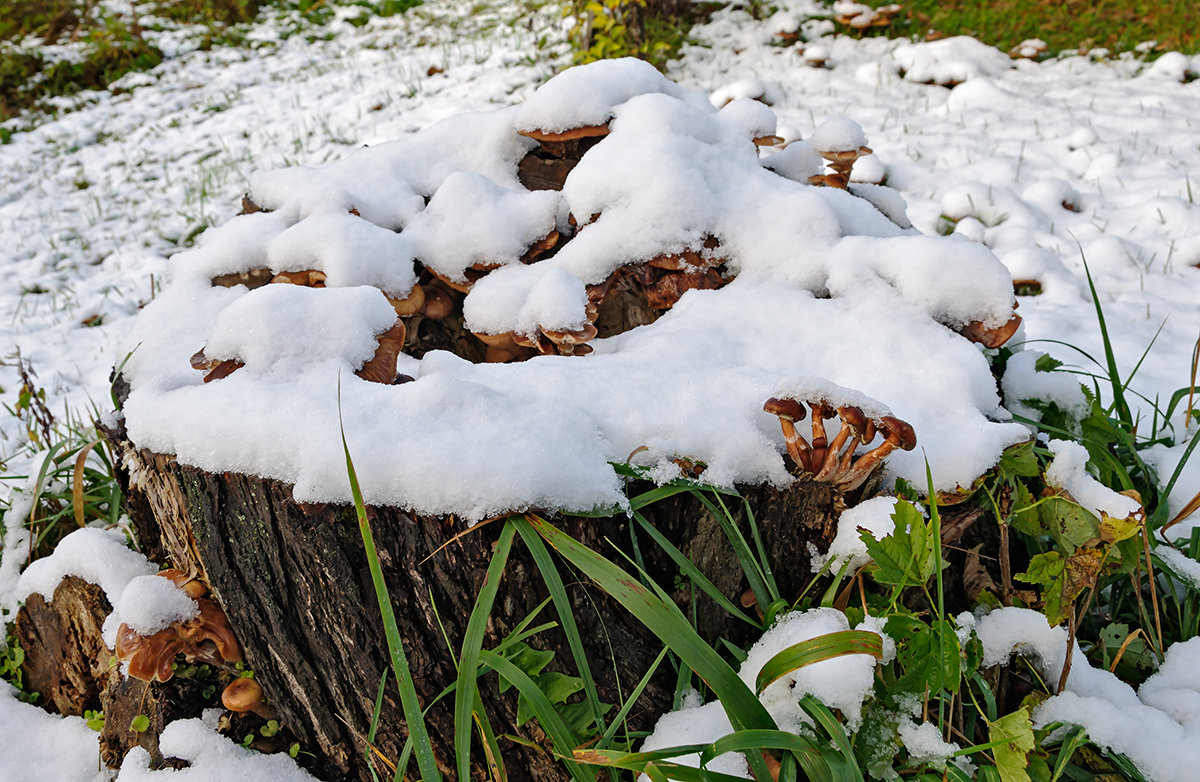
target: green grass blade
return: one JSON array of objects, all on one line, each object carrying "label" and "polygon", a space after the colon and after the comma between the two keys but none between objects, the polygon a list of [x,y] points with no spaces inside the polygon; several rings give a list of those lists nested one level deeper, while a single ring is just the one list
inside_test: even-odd
[{"label": "green grass blade", "polygon": [[[387,672],[386,667],[382,674],[373,708],[372,717],[368,732],[367,741],[369,745],[374,743],[376,733],[381,716],[383,701],[387,679]],[[364,751],[369,770],[373,779],[377,780],[371,746],[367,746]]]},{"label": "green grass blade", "polygon": [[553,601],[577,669],[583,684],[584,692],[594,719],[597,732],[602,734],[608,727],[604,720],[605,711],[601,703],[574,616],[573,609],[556,566],[542,539],[532,529],[524,518],[514,518],[513,523],[529,550],[540,572]]},{"label": "green grass blade", "polygon": [[[491,651],[481,650],[478,658],[516,687],[529,704],[541,727],[551,739],[557,752],[562,756],[564,764],[573,779],[594,782],[594,778],[580,767],[573,759],[573,752],[579,740],[532,678],[509,660]],[[466,775],[459,779],[469,779]]]},{"label": "green grass blade", "polygon": [[1106,366],[1110,383],[1113,391],[1113,405],[1118,417],[1129,429],[1133,428],[1132,416],[1124,392],[1116,362],[1115,355],[1101,304],[1086,258],[1083,262],[1086,277],[1096,312],[1104,349]]},{"label": "green grass blade", "polygon": [[454,744],[458,779],[469,779],[472,723],[472,715],[476,700],[476,673],[487,624],[516,532],[514,524],[509,519],[502,529],[480,591],[475,603],[465,631],[459,658],[455,697]]},{"label": "green grass blade", "polygon": [[705,506],[724,531],[761,609],[766,615],[769,605],[779,597],[770,591],[759,563],[751,551],[747,541],[730,516],[715,505],[701,492],[697,490],[693,493]]},{"label": "green grass blade", "polygon": [[668,555],[679,567],[681,572],[700,588],[702,592],[724,609],[732,616],[756,627],[760,627],[760,623],[752,619],[736,606],[723,594],[712,583],[685,555],[638,511],[634,511],[632,515],[635,520],[646,532]]},{"label": "green grass blade", "polygon": [[595,746],[599,749],[603,749],[612,741],[619,727],[623,722],[661,664],[666,657],[669,651],[665,646],[658,656],[626,699],[615,717]]},{"label": "green grass blade", "polygon": [[849,766],[854,778],[861,780],[862,774],[859,768],[849,739],[841,723],[825,705],[811,695],[805,695],[800,701],[801,707],[831,739],[841,756]]},{"label": "green grass blade", "polygon": [[769,659],[763,666],[756,678],[756,692],[761,693],[773,682],[796,669],[825,660],[852,654],[868,654],[878,660],[882,658],[882,640],[878,634],[867,631],[848,630],[821,635],[787,647]]},{"label": "green grass blade", "polygon": [[700,755],[702,765],[727,752],[739,752],[748,755],[760,755],[763,749],[774,749],[790,752],[798,761],[810,780],[830,779],[829,769],[818,746],[809,738],[795,733],[777,730],[741,730],[725,736],[710,744]]},{"label": "green grass blade", "polygon": [[[731,667],[706,643],[673,605],[669,607],[628,573],[539,517],[529,516],[531,527],[569,562],[595,582],[653,632],[688,666],[697,672],[721,701],[734,729],[775,729],[774,721],[764,707]],[[750,758],[752,767],[759,778],[765,778],[767,771],[761,758]]]},{"label": "green grass blade", "polygon": [[392,665],[396,678],[406,722],[422,778],[431,782],[442,779],[423,717],[419,700],[412,681],[406,656],[370,526],[357,477],[340,418],[340,384],[339,380],[339,426],[353,500],[370,572],[383,622]]}]

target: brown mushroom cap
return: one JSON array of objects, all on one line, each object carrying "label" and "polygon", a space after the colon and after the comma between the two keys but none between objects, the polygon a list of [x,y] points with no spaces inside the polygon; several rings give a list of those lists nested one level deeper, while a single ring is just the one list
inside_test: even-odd
[{"label": "brown mushroom cap", "polygon": [[791,398],[773,398],[767,400],[763,407],[763,411],[793,422],[802,420],[808,415],[803,403]]},{"label": "brown mushroom cap", "polygon": [[1014,313],[1006,323],[996,328],[987,328],[980,321],[971,322],[959,330],[960,334],[971,341],[992,349],[1000,347],[1006,343],[1015,333],[1022,320],[1020,316]]},{"label": "brown mushroom cap", "polygon": [[402,320],[398,319],[391,327],[377,337],[378,343],[375,354],[354,373],[366,381],[386,384],[391,384],[396,376],[396,362],[405,342],[407,331]]},{"label": "brown mushroom cap", "polygon": [[913,450],[916,445],[916,435],[911,425],[900,419],[890,416],[884,416],[880,419],[886,430],[886,438],[905,451]]},{"label": "brown mushroom cap", "polygon": [[602,124],[558,131],[550,131],[537,129],[523,130],[518,130],[519,134],[533,139],[540,142],[555,142],[570,141],[588,138],[606,136],[609,132],[608,124]]},{"label": "brown mushroom cap", "polygon": [[261,704],[263,699],[263,691],[258,682],[251,678],[245,676],[236,678],[226,686],[221,695],[221,701],[224,706],[231,711],[241,713],[251,711]]}]

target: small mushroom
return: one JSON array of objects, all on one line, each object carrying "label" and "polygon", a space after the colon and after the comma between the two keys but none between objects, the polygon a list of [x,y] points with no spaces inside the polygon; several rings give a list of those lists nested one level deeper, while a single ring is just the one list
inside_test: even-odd
[{"label": "small mushroom", "polygon": [[229,710],[240,714],[252,712],[267,720],[277,719],[277,713],[264,702],[264,695],[262,687],[255,679],[245,676],[241,676],[232,680],[223,690],[221,696],[222,705]]},{"label": "small mushroom", "polygon": [[789,398],[777,398],[773,397],[764,404],[764,411],[779,417],[788,453],[794,463],[806,471],[811,470],[811,450],[808,444],[798,433],[795,427],[795,422],[802,420],[806,417],[807,413],[802,403],[797,400]]},{"label": "small mushroom", "polygon": [[858,459],[844,477],[845,490],[851,490],[860,486],[881,463],[885,457],[898,447],[907,451],[916,447],[916,435],[911,425],[900,419],[890,416],[882,416],[877,426],[879,430],[884,436],[884,442]]},{"label": "small mushroom", "polygon": [[291,284],[314,288],[326,288],[326,275],[322,270],[309,270],[287,271],[279,272],[271,279],[271,283],[280,284]]},{"label": "small mushroom", "polygon": [[592,146],[609,133],[608,123],[586,126],[558,131],[539,129],[518,130],[521,135],[531,138],[538,142],[541,152],[553,158],[580,158]]},{"label": "small mushroom", "polygon": [[359,377],[370,382],[390,384],[395,380],[397,360],[406,339],[406,328],[403,321],[398,317],[394,324],[387,330],[377,337],[378,344],[374,355],[368,360],[354,373]]},{"label": "small mushroom", "polygon": [[441,320],[451,315],[454,310],[456,298],[450,291],[439,282],[435,281],[424,286],[425,301],[421,309],[421,314],[432,320]]},{"label": "small mushroom", "polygon": [[387,296],[388,300],[392,305],[399,317],[410,317],[419,314],[425,305],[426,299],[425,292],[421,285],[415,283],[412,289],[408,296],[402,299]]},{"label": "small mushroom", "polygon": [[971,341],[990,349],[998,348],[1005,344],[1015,333],[1022,320],[1020,316],[1014,313],[1008,321],[999,327],[991,328],[985,327],[981,321],[976,321],[969,323],[959,330],[960,334]]}]

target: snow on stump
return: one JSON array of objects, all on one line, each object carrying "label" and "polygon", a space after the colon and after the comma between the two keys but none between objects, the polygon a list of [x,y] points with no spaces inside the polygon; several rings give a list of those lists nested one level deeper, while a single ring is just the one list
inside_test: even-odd
[{"label": "snow on stump", "polygon": [[[143,551],[203,583],[222,608],[267,699],[323,776],[370,778],[365,758],[374,696],[389,659],[350,497],[341,437],[354,458],[418,692],[426,706],[455,678],[454,660],[501,525],[471,525],[512,513],[538,511],[598,551],[629,542],[627,494],[681,476],[741,491],[761,528],[784,598],[794,597],[809,579],[809,544],[826,549],[839,512],[897,476],[924,487],[927,462],[939,493],[971,485],[1025,430],[1007,420],[981,347],[998,347],[1019,328],[1009,273],[985,247],[913,231],[898,192],[849,177],[868,140],[853,121],[833,118],[808,140],[778,140],[772,110],[745,97],[718,108],[637,61],[619,59],[567,70],[512,109],[453,117],[401,140],[359,151],[329,166],[256,173],[242,214],[174,258],[174,282],[139,315],[117,386],[123,406],[108,433],[122,453]],[[624,686],[639,679],[660,650],[652,633],[597,591],[579,584],[570,593],[604,701],[620,703],[610,654]],[[748,589],[718,523],[689,494],[644,508],[651,521],[733,600]],[[510,779],[560,779],[536,722],[517,725],[515,692],[480,688],[497,733],[522,737],[502,744]],[[493,647],[546,597],[537,569],[519,545],[503,577],[484,647]],[[389,683],[373,751],[397,759],[406,736],[394,683]],[[653,679],[630,718],[646,728],[669,706],[674,675]],[[442,767],[452,774],[453,706],[442,700],[427,717]],[[700,610],[702,633],[739,643],[747,631],[715,610]],[[642,543],[647,571],[670,591],[678,570],[666,555]],[[549,631],[530,643],[556,652],[552,667],[572,673],[565,638]],[[633,485],[613,465],[628,462],[639,472]]]}]

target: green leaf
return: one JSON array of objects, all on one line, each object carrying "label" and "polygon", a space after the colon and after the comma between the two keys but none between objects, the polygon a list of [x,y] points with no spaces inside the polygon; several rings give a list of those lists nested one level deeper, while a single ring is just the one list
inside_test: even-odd
[{"label": "green leaf", "polygon": [[998,464],[998,469],[1002,476],[1008,476],[1028,478],[1037,477],[1040,473],[1040,469],[1034,449],[1034,440],[1014,445],[1004,450]]},{"label": "green leaf", "polygon": [[[532,678],[536,678],[537,676],[555,656],[555,652],[550,650],[536,650],[523,642],[517,642],[504,650],[503,656]],[[501,677],[499,686],[500,692],[505,692],[512,686],[509,681]]]},{"label": "green leaf", "polygon": [[791,645],[773,656],[763,665],[756,679],[756,692],[761,694],[772,682],[797,669],[821,661],[852,654],[869,654],[877,660],[882,658],[882,639],[874,632],[850,630],[825,634]]},{"label": "green leaf", "polygon": [[1052,372],[1063,366],[1063,362],[1048,354],[1042,354],[1036,359],[1034,367],[1036,372]]},{"label": "green leaf", "polygon": [[916,507],[906,501],[899,501],[892,516],[895,530],[881,540],[877,540],[864,530],[860,536],[874,562],[869,568],[873,578],[879,583],[898,587],[924,585],[935,572],[937,542],[931,533],[930,524]]},{"label": "green leaf", "polygon": [[147,715],[139,714],[132,719],[130,725],[130,730],[136,732],[141,733],[148,729],[150,725],[150,721]]},{"label": "green leaf", "polygon": [[1051,625],[1057,625],[1066,620],[1072,603],[1083,591],[1092,587],[1097,581],[1101,572],[1104,554],[1098,549],[1082,548],[1075,551],[1065,560],[1056,550],[1033,556],[1026,572],[1013,576],[1018,580],[1039,586],[1044,604],[1043,611]]},{"label": "green leaf", "polygon": [[998,771],[1002,782],[1030,782],[1030,777],[1026,770],[1028,753],[1034,748],[1035,743],[1029,709],[1024,707],[998,719],[989,725],[989,736],[993,741],[1003,739],[1003,743],[993,746],[993,753]]},{"label": "green leaf", "polygon": [[939,620],[930,625],[911,617],[895,616],[889,619],[886,627],[888,634],[897,641],[897,661],[903,673],[897,680],[894,687],[897,691],[924,695],[927,688],[932,695],[944,690],[950,694],[957,693],[961,682],[963,658],[955,628],[948,620]]}]

